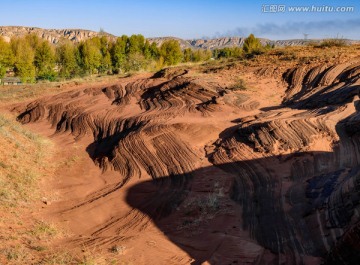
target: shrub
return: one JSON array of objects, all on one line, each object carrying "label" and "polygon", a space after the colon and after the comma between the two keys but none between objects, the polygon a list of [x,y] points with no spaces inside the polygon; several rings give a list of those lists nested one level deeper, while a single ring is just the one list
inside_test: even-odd
[{"label": "shrub", "polygon": [[245,81],[243,79],[239,78],[230,88],[230,90],[235,91],[244,91],[248,89],[248,88]]},{"label": "shrub", "polygon": [[252,34],[250,34],[245,40],[244,42],[243,49],[246,54],[254,55],[263,53],[264,52],[264,48],[261,43],[259,39],[257,38]]},{"label": "shrub", "polygon": [[242,49],[238,47],[234,47],[230,48],[231,47],[226,47],[222,49],[215,49],[213,52],[213,57],[217,59],[222,58],[241,58],[243,55],[243,49]]},{"label": "shrub", "polygon": [[334,38],[332,39],[326,39],[324,40],[320,43],[314,46],[317,48],[321,48],[338,47],[342,47],[346,46],[346,41],[343,39]]}]

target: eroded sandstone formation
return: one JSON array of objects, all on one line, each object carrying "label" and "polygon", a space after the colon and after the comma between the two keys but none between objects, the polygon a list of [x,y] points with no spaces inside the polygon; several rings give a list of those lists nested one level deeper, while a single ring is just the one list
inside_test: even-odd
[{"label": "eroded sandstone formation", "polygon": [[[286,83],[282,103],[271,107],[262,102],[259,95],[237,91],[231,91],[213,77],[197,77],[181,70],[164,71],[150,78],[120,81],[113,86],[79,89],[40,99],[25,106],[18,106],[19,120],[24,123],[47,121],[57,134],[68,133],[77,140],[90,139],[87,151],[95,164],[105,171],[115,171],[117,180],[75,202],[66,212],[76,213],[80,208],[95,204],[99,210],[114,193],[126,194],[124,202],[133,208],[124,212],[114,210],[104,222],[94,224],[88,231],[89,236],[75,242],[107,246],[123,240],[134,240],[149,230],[149,222],[153,222],[169,239],[192,257],[195,265],[207,261],[211,264],[328,264],[357,264],[359,260],[359,228],[360,192],[359,113],[360,63],[357,59],[345,63],[330,65],[326,64],[298,66],[280,73],[279,78]],[[265,69],[255,69],[253,78],[264,79]],[[172,263],[189,264],[181,258],[173,258]]]}]

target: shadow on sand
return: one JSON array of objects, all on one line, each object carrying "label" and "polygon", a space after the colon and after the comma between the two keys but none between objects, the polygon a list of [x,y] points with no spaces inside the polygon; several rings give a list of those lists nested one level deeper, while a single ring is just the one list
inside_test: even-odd
[{"label": "shadow on sand", "polygon": [[[172,175],[138,184],[130,188],[127,195],[127,203],[150,217],[156,225],[170,240],[189,254],[193,259],[192,264],[200,264],[206,261],[213,264],[320,264],[346,230],[357,222],[356,214],[360,199],[360,171],[358,159],[350,154],[357,154],[357,145],[353,145],[349,142],[348,129],[353,127],[350,117],[338,123],[336,128],[341,140],[332,152],[298,152],[291,154],[216,165],[196,170],[183,175]],[[350,260],[360,258],[355,255]]]}]

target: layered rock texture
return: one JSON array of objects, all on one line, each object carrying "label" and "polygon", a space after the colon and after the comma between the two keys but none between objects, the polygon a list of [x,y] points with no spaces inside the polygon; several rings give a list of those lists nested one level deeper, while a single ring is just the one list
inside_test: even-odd
[{"label": "layered rock texture", "polygon": [[[210,154],[210,160],[216,165],[235,176],[231,198],[243,206],[244,226],[250,230],[254,238],[273,253],[281,253],[282,257],[281,264],[306,264],[309,256],[327,257],[326,264],[357,264],[358,259],[356,238],[360,237],[356,231],[359,220],[359,146],[357,124],[360,116],[358,110],[360,81],[359,76],[359,60],[331,66],[301,67],[288,70],[284,76],[289,85],[282,106],[275,110],[270,110],[250,118],[239,120],[240,124],[234,135],[220,140],[215,151]],[[316,145],[327,146],[329,151],[314,151]]]},{"label": "layered rock texture", "polygon": [[78,42],[97,36],[102,35],[102,34],[110,38],[116,38],[112,35],[107,33],[101,33],[93,31],[81,29],[45,29],[33,27],[11,26],[0,26],[0,34],[6,41],[10,41],[11,38],[16,37],[22,37],[28,34],[34,34],[41,38],[45,39],[51,43],[55,44],[62,40],[62,39],[66,39],[74,42]]},{"label": "layered rock texture", "polygon": [[[100,177],[90,177],[88,190],[79,195],[72,186],[67,198],[57,204],[60,208],[61,218],[75,222],[82,219],[81,237],[74,237],[73,244],[108,248],[115,244],[133,246],[134,262],[146,264],[136,254],[141,243],[150,248],[147,258],[161,264],[274,264],[359,264],[360,158],[359,143],[360,114],[359,110],[360,60],[356,58],[344,62],[304,64],[282,69],[275,66],[251,68],[248,80],[255,80],[253,91],[234,91],[224,79],[244,73],[244,69],[209,69],[206,74],[194,74],[190,71],[178,68],[168,69],[151,76],[125,78],[109,86],[82,88],[43,98],[15,108],[22,123],[48,124],[56,137],[67,137],[87,144],[86,150],[95,165],[103,171]],[[83,179],[90,174],[83,168]],[[167,242],[172,242],[176,247],[170,247]]]}]

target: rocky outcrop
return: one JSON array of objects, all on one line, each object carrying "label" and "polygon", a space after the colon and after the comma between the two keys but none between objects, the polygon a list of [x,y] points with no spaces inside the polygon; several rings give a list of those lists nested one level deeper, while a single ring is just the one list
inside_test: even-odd
[{"label": "rocky outcrop", "polygon": [[[58,43],[62,39],[67,39],[76,43],[96,36],[104,35],[113,40],[117,37],[108,33],[95,32],[95,31],[79,29],[45,29],[33,27],[11,26],[0,26],[0,36],[9,42],[12,37],[20,37],[29,34],[35,34],[41,38],[45,39],[54,44]],[[246,37],[223,37],[211,39],[199,39],[187,40],[175,37],[169,37],[154,37],[148,38],[150,43],[154,42],[159,46],[165,41],[171,39],[178,41],[182,49],[188,48],[199,49],[219,49],[227,47],[242,47],[243,44]],[[285,46],[297,46],[308,45],[310,42],[315,43],[321,42],[321,40],[306,40],[302,39],[286,40],[272,40],[260,38],[261,43],[264,45],[268,44],[280,47]],[[343,40],[349,44],[356,44],[360,43],[359,41],[349,40]]]},{"label": "rocky outcrop", "polygon": [[[197,265],[207,261],[211,264],[271,264],[355,264],[359,263],[358,253],[360,198],[360,125],[359,92],[360,85],[359,58],[342,63],[324,63],[291,67],[278,74],[287,85],[281,104],[267,108],[261,108],[259,90],[254,94],[226,89],[212,76],[195,76],[180,68],[171,68],[162,71],[149,78],[125,79],[111,86],[78,89],[41,99],[26,105],[17,105],[18,119],[23,123],[43,121],[51,125],[56,134],[70,133],[75,139],[91,138],[87,151],[94,162],[105,172],[117,172],[116,182],[84,197],[67,211],[71,211],[103,201],[114,193],[122,194],[127,187],[125,201],[133,209],[110,217],[92,229],[90,239],[82,239],[81,244],[92,245],[98,239],[98,245],[105,245],[126,235],[135,238],[148,228],[148,218],[174,243],[189,254]],[[255,68],[253,77],[259,81],[266,73]],[[148,181],[140,181],[144,176]]]},{"label": "rocky outcrop", "polygon": [[175,40],[179,42],[181,48],[183,49],[190,48],[194,48],[189,41],[181,39],[182,38],[170,37],[152,37],[147,39],[150,41],[148,42],[152,43],[154,42],[158,45],[156,46],[160,46],[164,41],[169,40]]},{"label": "rocky outcrop", "polygon": [[[169,80],[164,78],[142,79],[127,83],[101,88],[90,88],[80,91],[64,93],[51,98],[31,103],[21,110],[19,121],[26,123],[47,119],[57,133],[69,132],[78,139],[91,134],[94,138],[92,157],[104,169],[110,168],[120,172],[124,183],[131,177],[140,177],[143,170],[154,178],[171,174],[177,174],[191,171],[193,167],[194,154],[174,133],[174,129],[182,125],[165,124],[167,120],[191,113],[205,116],[220,108],[215,101],[224,95],[216,91],[213,84],[208,83],[182,76],[178,76]],[[165,150],[168,152],[173,151],[173,157],[166,156]],[[136,101],[131,110],[126,110]]]},{"label": "rocky outcrop", "polygon": [[16,37],[22,37],[28,34],[34,34],[41,38],[46,40],[54,44],[58,43],[62,39],[66,39],[75,42],[79,42],[96,36],[100,36],[101,34],[113,39],[116,37],[112,35],[107,33],[101,33],[93,31],[80,29],[45,29],[33,27],[9,26],[0,26],[0,34],[6,41],[10,41],[11,38]]},{"label": "rocky outcrop", "polygon": [[[359,261],[355,249],[359,246],[355,242],[358,237],[358,226],[360,205],[359,196],[359,156],[360,144],[357,130],[360,116],[358,108],[360,77],[357,73],[359,61],[355,60],[343,64],[306,67],[297,67],[286,72],[283,77],[290,84],[285,95],[282,108],[267,111],[254,117],[241,120],[235,135],[217,141],[215,152],[210,154],[210,160],[224,170],[234,175],[235,180],[232,189],[232,198],[242,206],[245,225],[260,244],[273,252],[282,253],[286,264],[307,264],[305,256],[324,257],[329,253],[328,264],[355,264]],[[314,151],[319,142],[330,151]],[[349,250],[344,249],[351,246]]]},{"label": "rocky outcrop", "polygon": [[[189,41],[192,46],[197,48],[210,49],[216,49],[228,47],[242,47],[246,38],[247,37],[220,37],[222,38],[208,39],[197,39]],[[261,42],[264,46],[272,41],[265,39],[260,39]]]}]

